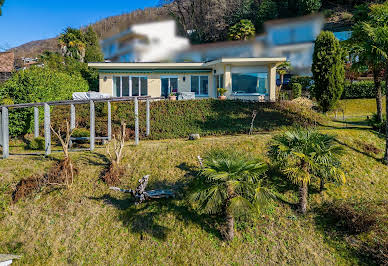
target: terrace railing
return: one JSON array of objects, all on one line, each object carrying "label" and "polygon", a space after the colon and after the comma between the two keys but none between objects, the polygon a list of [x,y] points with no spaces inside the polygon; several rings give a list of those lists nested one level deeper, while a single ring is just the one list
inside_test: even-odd
[{"label": "terrace railing", "polygon": [[[44,127],[45,149],[45,154],[46,156],[51,154],[51,133],[50,128],[51,124],[50,113],[50,106],[70,105],[70,125],[71,129],[74,129],[76,125],[76,110],[75,105],[80,104],[89,104],[90,108],[90,137],[88,138],[90,142],[90,146],[89,150],[92,151],[95,149],[95,143],[96,139],[101,139],[110,141],[112,138],[112,125],[111,102],[125,102],[134,101],[134,107],[135,141],[135,145],[139,145],[139,101],[146,101],[146,136],[150,136],[150,101],[160,100],[163,98],[157,97],[153,98],[149,96],[136,96],[134,97],[106,98],[86,100],[70,100],[33,103],[26,103],[10,105],[4,105],[0,106],[1,113],[0,120],[0,144],[3,150],[2,155],[3,159],[10,157],[9,140],[9,109],[34,108],[34,136],[35,138],[39,136],[39,107],[44,107]],[[107,114],[107,137],[96,137],[95,130],[95,103],[99,102],[106,102],[108,111]],[[72,140],[76,140],[80,138],[72,138]]]}]

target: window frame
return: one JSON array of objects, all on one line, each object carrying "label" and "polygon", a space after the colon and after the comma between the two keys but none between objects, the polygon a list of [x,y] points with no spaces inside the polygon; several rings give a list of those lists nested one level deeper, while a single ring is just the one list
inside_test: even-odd
[{"label": "window frame", "polygon": [[[235,72],[234,74],[233,72],[231,73],[232,95],[239,96],[268,96],[269,94],[269,87],[268,72],[259,72],[243,73],[239,73]],[[265,74],[266,76],[266,80],[265,85],[266,93],[262,93],[258,92],[250,93],[246,92],[238,93],[233,91],[233,75],[237,75],[251,74],[255,74],[259,75],[257,77],[258,79],[260,74]]]},{"label": "window frame", "polygon": [[[199,93],[198,94],[194,92],[196,97],[209,97],[209,75],[191,75],[190,80],[190,91],[193,92],[192,89],[192,78],[194,77],[198,77],[198,89]],[[203,94],[202,92],[201,83],[201,76],[202,78],[206,77],[207,79],[207,94]]]},{"label": "window frame", "polygon": [[[112,94],[115,97],[132,97],[133,95],[132,91],[133,93],[132,87],[133,89],[132,82],[132,78],[139,78],[139,96],[148,96],[148,76],[142,75],[113,75],[113,79]],[[122,83],[123,77],[128,77],[129,81],[129,96],[122,96],[123,94],[122,88],[123,89]],[[145,78],[146,85],[147,89],[147,94],[145,95],[141,95],[141,78]],[[117,95],[117,85],[116,78],[119,77],[120,79],[120,95]]]}]

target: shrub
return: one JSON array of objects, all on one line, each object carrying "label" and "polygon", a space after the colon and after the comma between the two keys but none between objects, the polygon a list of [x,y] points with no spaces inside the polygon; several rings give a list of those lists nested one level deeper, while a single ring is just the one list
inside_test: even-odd
[{"label": "shrub", "polygon": [[298,0],[297,3],[298,14],[301,15],[307,15],[316,12],[320,9],[321,5],[321,0]]},{"label": "shrub", "polygon": [[[88,83],[79,75],[71,75],[47,68],[33,67],[32,68],[22,71],[17,72],[12,78],[0,86],[0,99],[11,99],[15,104],[20,103],[41,102],[50,101],[71,99],[73,92],[82,91],[88,91],[89,89]],[[29,132],[32,127],[33,113],[31,108],[27,109],[22,109],[10,110],[10,135],[13,136],[23,135]]]},{"label": "shrub", "polygon": [[[344,88],[343,94],[342,95],[342,99],[346,99],[367,98],[374,98],[376,97],[376,93],[374,87],[374,83],[375,82],[366,80],[367,81],[359,81],[351,83],[350,82],[346,82]],[[382,85],[382,90],[383,96],[385,93],[385,82],[382,82],[381,87]]]},{"label": "shrub", "polygon": [[44,150],[45,148],[45,138],[43,137],[37,137],[28,142],[27,147],[27,149],[32,150]]},{"label": "shrub", "polygon": [[258,30],[262,26],[265,21],[277,18],[279,16],[278,7],[276,1],[270,0],[264,0],[260,2],[259,8],[257,14],[256,22],[255,24],[257,25],[256,29]]},{"label": "shrub", "polygon": [[247,40],[255,36],[255,28],[253,24],[250,20],[243,19],[237,23],[229,29],[229,31],[228,36],[230,40]]},{"label": "shrub", "polygon": [[306,76],[292,76],[291,79],[291,84],[296,83],[297,83],[301,84],[302,88],[302,91],[306,91],[310,92],[314,82],[312,77]]},{"label": "shrub", "polygon": [[344,73],[343,53],[338,40],[332,32],[325,31],[320,33],[316,40],[314,49],[312,70],[314,81],[314,85],[313,94],[322,110],[324,112],[331,110],[337,103],[341,96],[343,91],[345,74]]},{"label": "shrub", "polygon": [[292,86],[292,94],[294,99],[301,97],[302,91],[302,85],[298,83],[292,83],[291,88]]},{"label": "shrub", "polygon": [[78,138],[85,137],[90,137],[90,130],[83,128],[78,128],[73,131],[72,137]]}]

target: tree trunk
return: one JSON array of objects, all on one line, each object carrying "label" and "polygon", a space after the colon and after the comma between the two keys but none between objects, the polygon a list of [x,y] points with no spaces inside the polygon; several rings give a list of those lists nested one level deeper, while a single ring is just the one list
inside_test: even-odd
[{"label": "tree trunk", "polygon": [[324,189],[325,181],[322,177],[320,180],[320,191],[321,193]]},{"label": "tree trunk", "polygon": [[383,114],[382,97],[381,80],[380,80],[378,71],[374,71],[373,76],[374,74],[374,82],[375,92],[377,111],[377,116],[378,122],[381,122],[383,119]]},{"label": "tree trunk", "polygon": [[308,187],[307,182],[304,182],[300,185],[299,190],[299,209],[302,214],[305,214],[307,210],[307,203]]},{"label": "tree trunk", "polygon": [[234,237],[234,219],[233,215],[231,215],[228,211],[226,214],[226,233],[225,238],[227,241],[231,241]]},{"label": "tree trunk", "polygon": [[387,115],[386,124],[386,144],[384,160],[385,163],[388,167],[388,99],[387,101],[388,95],[388,62],[386,65],[385,75],[386,85],[386,111]]}]

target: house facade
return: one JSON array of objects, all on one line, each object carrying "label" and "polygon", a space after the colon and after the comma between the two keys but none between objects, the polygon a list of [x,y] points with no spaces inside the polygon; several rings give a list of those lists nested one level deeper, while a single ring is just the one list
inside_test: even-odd
[{"label": "house facade", "polygon": [[134,25],[127,30],[102,41],[101,44],[105,59],[114,62],[156,62],[170,59],[176,52],[189,47],[189,40],[176,35],[176,23],[172,20],[168,21],[165,21]]},{"label": "house facade", "polygon": [[1,52],[0,55],[0,83],[4,82],[11,78],[12,74],[12,73],[14,70],[14,53],[12,52]]},{"label": "house facade", "polygon": [[276,66],[287,60],[284,58],[221,58],[214,61],[191,63],[89,63],[89,66],[95,68],[99,71],[99,92],[113,97],[136,96],[166,97],[172,93],[177,94],[186,92],[193,93],[196,98],[217,98],[217,88],[224,87],[227,91],[225,95],[229,98],[236,99],[258,100],[265,101],[275,101],[276,73]]}]

